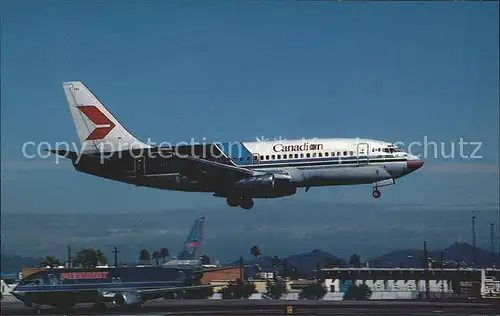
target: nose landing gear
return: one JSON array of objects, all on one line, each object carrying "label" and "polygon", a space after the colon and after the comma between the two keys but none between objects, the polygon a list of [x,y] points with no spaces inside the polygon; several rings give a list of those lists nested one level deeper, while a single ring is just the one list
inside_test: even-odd
[{"label": "nose landing gear", "polygon": [[385,180],[373,183],[373,189],[372,196],[377,199],[380,198],[381,194],[381,193],[378,188],[395,184],[395,180],[393,179],[388,179],[386,180]]}]

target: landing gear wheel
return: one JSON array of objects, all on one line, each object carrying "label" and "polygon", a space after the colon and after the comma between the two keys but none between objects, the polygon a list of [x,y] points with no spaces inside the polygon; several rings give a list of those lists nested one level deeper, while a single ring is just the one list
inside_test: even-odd
[{"label": "landing gear wheel", "polygon": [[228,197],[226,201],[229,206],[234,207],[239,206],[240,202],[240,200],[238,198]]},{"label": "landing gear wheel", "polygon": [[375,189],[372,194],[374,198],[379,198],[381,196],[381,192],[379,190]]},{"label": "landing gear wheel", "polygon": [[244,209],[250,209],[252,208],[254,204],[253,199],[249,198],[243,198],[240,202],[240,206]]}]

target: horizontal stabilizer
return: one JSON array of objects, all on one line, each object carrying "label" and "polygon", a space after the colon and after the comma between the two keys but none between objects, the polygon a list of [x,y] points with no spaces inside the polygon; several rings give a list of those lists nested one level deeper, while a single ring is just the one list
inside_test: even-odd
[{"label": "horizontal stabilizer", "polygon": [[68,158],[72,160],[74,160],[76,159],[78,155],[76,152],[62,149],[45,149],[45,150],[54,154]]}]

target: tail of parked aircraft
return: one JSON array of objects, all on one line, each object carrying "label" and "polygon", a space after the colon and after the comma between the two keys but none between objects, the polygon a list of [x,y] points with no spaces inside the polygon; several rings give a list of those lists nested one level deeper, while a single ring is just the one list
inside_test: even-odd
[{"label": "tail of parked aircraft", "polygon": [[83,83],[78,81],[72,82],[64,82],[63,86],[65,93],[76,128],[78,136],[82,144],[82,151],[87,152],[105,152],[144,148],[152,147],[138,140],[125,129]]},{"label": "tail of parked aircraft", "polygon": [[198,258],[196,252],[200,248],[203,237],[203,230],[205,218],[204,217],[200,217],[195,220],[191,229],[185,242],[182,250],[179,254],[177,259],[182,260],[197,260]]}]

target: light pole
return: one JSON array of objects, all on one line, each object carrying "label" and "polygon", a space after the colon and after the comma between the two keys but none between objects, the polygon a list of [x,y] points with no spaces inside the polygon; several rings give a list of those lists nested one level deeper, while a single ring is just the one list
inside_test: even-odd
[{"label": "light pole", "polygon": [[474,214],[472,217],[472,241],[473,253],[473,257],[472,266],[476,265],[475,264],[476,254],[476,240],[475,231],[475,221],[476,217]]},{"label": "light pole", "polygon": [[71,260],[72,262],[71,253],[71,247],[72,246],[68,245],[67,252],[68,259],[67,264],[69,269],[73,268],[72,267],[72,263]]},{"label": "light pole", "polygon": [[423,265],[425,277],[425,284],[426,300],[429,300],[430,298],[430,291],[429,272],[429,260],[427,248],[427,243],[428,242],[424,241],[424,254]]},{"label": "light pole", "polygon": [[492,264],[494,263],[494,261],[493,263],[495,251],[494,246],[494,223],[491,223],[490,226],[490,238],[491,248]]},{"label": "light pole", "polygon": [[114,264],[115,268],[118,268],[118,255],[119,251],[117,247],[115,245],[113,248],[114,260]]},{"label": "light pole", "polygon": [[441,299],[444,299],[444,279],[445,281],[444,272],[444,251],[441,251],[440,263],[441,273],[441,288],[442,290],[441,295]]}]

